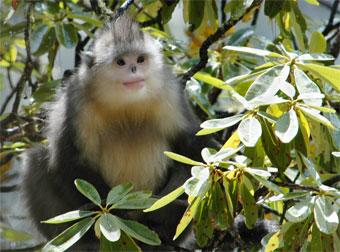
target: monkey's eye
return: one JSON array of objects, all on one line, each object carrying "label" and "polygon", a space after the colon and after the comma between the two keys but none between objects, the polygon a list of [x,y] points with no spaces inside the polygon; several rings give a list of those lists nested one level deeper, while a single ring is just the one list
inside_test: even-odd
[{"label": "monkey's eye", "polygon": [[126,65],[125,64],[125,61],[123,59],[119,59],[116,61],[117,65],[122,66]]},{"label": "monkey's eye", "polygon": [[143,63],[145,60],[144,56],[139,56],[137,59],[137,63]]}]

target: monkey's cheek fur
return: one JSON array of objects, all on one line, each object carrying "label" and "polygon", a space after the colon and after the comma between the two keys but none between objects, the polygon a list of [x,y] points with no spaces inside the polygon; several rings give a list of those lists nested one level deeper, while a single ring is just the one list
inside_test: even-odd
[{"label": "monkey's cheek fur", "polygon": [[123,82],[123,87],[130,90],[138,90],[144,87],[145,86],[145,82],[142,78],[141,80],[139,80],[128,82]]}]

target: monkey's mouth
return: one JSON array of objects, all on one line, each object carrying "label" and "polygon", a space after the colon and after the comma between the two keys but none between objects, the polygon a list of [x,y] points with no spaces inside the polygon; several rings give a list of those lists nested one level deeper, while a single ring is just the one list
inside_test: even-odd
[{"label": "monkey's mouth", "polygon": [[145,83],[144,79],[138,79],[128,82],[123,82],[123,86],[128,89],[135,90],[139,89],[143,87],[144,87]]}]

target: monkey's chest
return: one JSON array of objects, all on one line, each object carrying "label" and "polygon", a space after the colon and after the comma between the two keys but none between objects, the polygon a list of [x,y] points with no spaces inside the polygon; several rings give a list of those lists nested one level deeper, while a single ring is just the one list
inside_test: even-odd
[{"label": "monkey's chest", "polygon": [[135,190],[151,190],[156,189],[166,174],[166,169],[171,161],[164,155],[164,151],[169,149],[168,143],[164,139],[150,138],[150,139],[141,137],[134,140],[127,141],[126,139],[116,139],[113,141],[107,140],[102,143],[101,150],[98,161],[100,172],[107,184],[112,187],[121,183],[132,182]]}]

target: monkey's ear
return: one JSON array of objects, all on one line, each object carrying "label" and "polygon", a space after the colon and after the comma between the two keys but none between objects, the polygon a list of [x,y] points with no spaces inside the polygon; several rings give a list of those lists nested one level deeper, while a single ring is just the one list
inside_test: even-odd
[{"label": "monkey's ear", "polygon": [[82,62],[86,64],[89,68],[93,68],[92,67],[94,64],[94,55],[92,51],[87,51],[83,52],[81,56],[82,58]]}]

